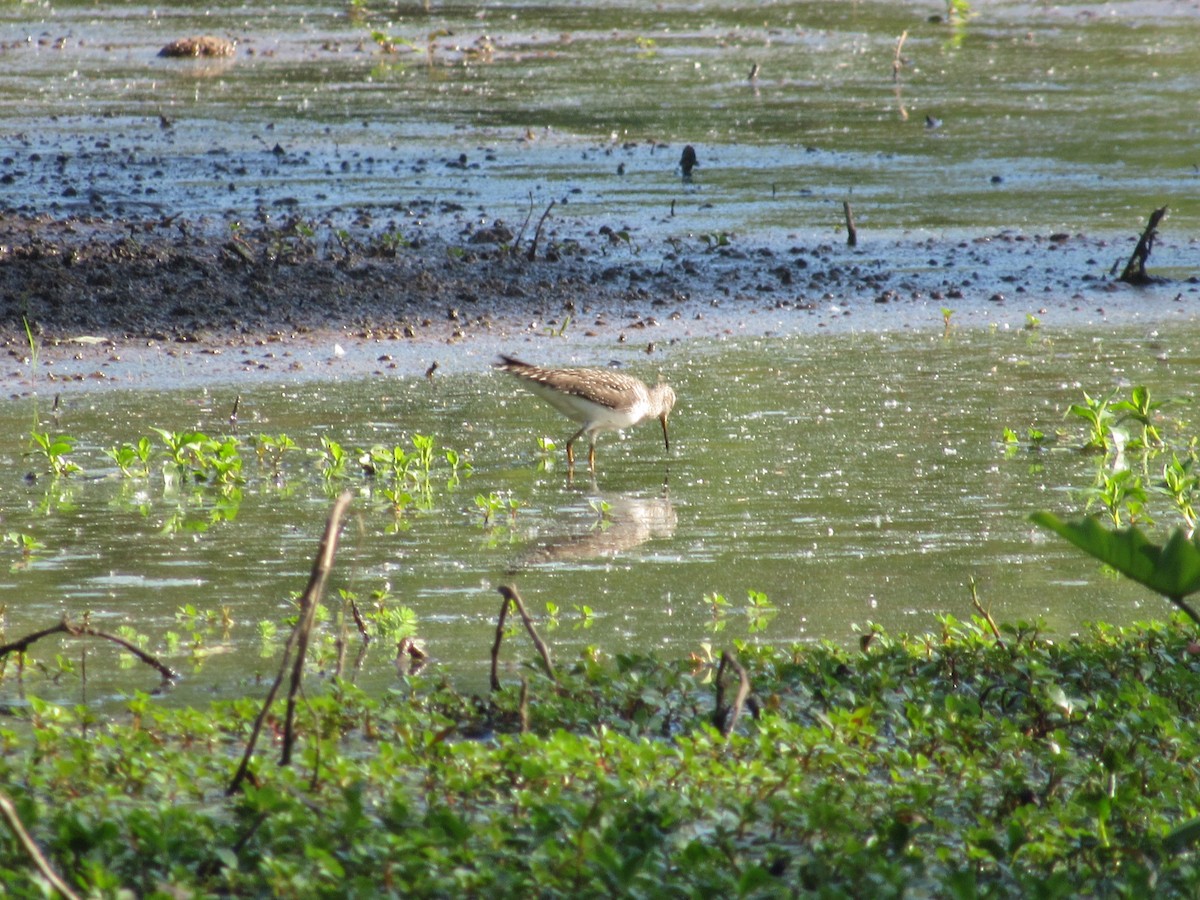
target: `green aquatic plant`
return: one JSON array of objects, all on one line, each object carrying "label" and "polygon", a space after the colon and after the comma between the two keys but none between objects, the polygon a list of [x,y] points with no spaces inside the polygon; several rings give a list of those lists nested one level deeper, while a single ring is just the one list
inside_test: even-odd
[{"label": "green aquatic plant", "polygon": [[152,447],[149,438],[141,437],[136,444],[130,443],[125,443],[106,449],[105,454],[117,465],[122,476],[126,478],[145,478],[149,476]]},{"label": "green aquatic plant", "polygon": [[251,444],[255,451],[259,464],[268,466],[273,477],[277,479],[281,477],[283,460],[285,455],[296,450],[297,446],[292,438],[285,434],[274,435],[260,434],[251,438]]},{"label": "green aquatic plant", "polygon": [[486,495],[482,494],[476,495],[475,504],[482,514],[482,524],[485,528],[496,526],[495,520],[500,512],[507,511],[511,525],[515,522],[518,512],[522,505],[521,501],[512,496],[511,492],[504,493],[490,492]]},{"label": "green aquatic plant", "polygon": [[446,483],[448,488],[457,487],[463,477],[468,477],[472,474],[473,468],[470,462],[466,461],[458,451],[447,447],[444,451],[444,457],[449,467],[449,472]]},{"label": "green aquatic plant", "polygon": [[10,531],[5,534],[3,539],[5,543],[10,543],[17,547],[21,555],[20,560],[13,565],[14,569],[23,568],[36,559],[39,552],[44,549],[45,544],[26,532]]},{"label": "green aquatic plant", "polygon": [[[260,708],[244,699],[177,709],[141,691],[108,713],[28,696],[19,722],[0,731],[9,783],[0,794],[53,871],[82,896],[380,896],[402,883],[405,896],[922,896],[953,897],[1195,896],[1200,886],[1193,848],[1200,835],[1192,799],[1197,755],[1193,631],[1180,619],[1132,627],[1087,626],[1073,640],[1053,641],[1004,627],[1001,641],[986,623],[942,617],[939,633],[894,637],[877,629],[865,650],[829,643],[734,647],[745,676],[745,711],[725,732],[713,719],[732,680],[715,677],[731,650],[710,644],[684,660],[584,648],[551,679],[527,659],[517,678],[482,697],[459,691],[444,676],[403,675],[379,697],[341,677],[308,686],[295,712],[301,747],[284,763],[261,762],[229,797],[230,755],[247,742]],[[47,890],[22,843],[0,841],[0,869],[12,896],[46,896]],[[64,656],[24,675],[80,679],[83,666]],[[288,716],[282,699],[265,711],[276,735]]]},{"label": "green aquatic plant", "polygon": [[1115,391],[1104,398],[1094,398],[1084,391],[1084,402],[1070,405],[1066,414],[1082,419],[1087,424],[1089,432],[1084,448],[1086,451],[1107,452],[1112,446],[1112,428],[1115,422],[1115,415],[1109,406]]},{"label": "green aquatic plant", "polygon": [[703,595],[703,601],[708,608],[710,616],[708,627],[714,633],[722,631],[726,628],[728,614],[731,604],[723,594],[716,592]]},{"label": "green aquatic plant", "polygon": [[182,479],[197,483],[209,483],[231,485],[241,482],[242,463],[238,441],[233,437],[215,439],[200,431],[173,431],[155,427],[153,431],[159,435],[167,452],[169,465],[173,466],[177,475]]},{"label": "green aquatic plant", "polygon": [[81,471],[80,467],[68,458],[74,447],[75,438],[65,435],[53,437],[47,432],[32,431],[31,436],[31,441],[35,453],[39,453],[44,458],[48,472],[55,476],[66,476]]},{"label": "green aquatic plant", "polygon": [[436,442],[432,435],[413,434],[411,440],[413,446],[419,475],[428,480],[433,467],[434,450]]},{"label": "green aquatic plant", "polygon": [[1189,531],[1194,531],[1197,518],[1196,502],[1200,487],[1200,477],[1196,470],[1196,460],[1194,456],[1190,456],[1182,462],[1177,454],[1173,454],[1171,461],[1163,466],[1163,481],[1160,490],[1171,498],[1175,508],[1183,518]]},{"label": "green aquatic plant", "polygon": [[1104,508],[1112,524],[1117,527],[1138,522],[1151,523],[1146,507],[1148,495],[1141,477],[1128,469],[1121,469],[1114,472],[1101,470],[1098,474],[1100,482],[1090,491],[1089,507],[1093,501],[1098,501]]},{"label": "green aquatic plant", "polygon": [[565,337],[568,328],[572,320],[572,316],[567,313],[557,327],[551,326],[546,326],[545,333],[550,337]]},{"label": "green aquatic plant", "polygon": [[322,477],[327,483],[347,478],[347,471],[348,457],[341,444],[325,436],[321,436],[321,452],[319,456],[319,466]]},{"label": "green aquatic plant", "polygon": [[596,515],[596,520],[595,527],[602,529],[608,528],[612,524],[611,507],[610,503],[600,498],[591,498],[589,501],[589,506]]},{"label": "green aquatic plant", "polygon": [[717,231],[700,235],[700,239],[704,241],[707,251],[712,251],[730,246],[732,242],[732,233],[724,231]]},{"label": "green aquatic plant", "polygon": [[1164,442],[1155,420],[1159,411],[1167,405],[1167,401],[1152,401],[1150,389],[1145,386],[1134,386],[1128,400],[1121,400],[1111,405],[1111,411],[1118,415],[1118,424],[1133,420],[1140,428],[1140,436],[1129,446],[1139,448],[1161,447]]},{"label": "green aquatic plant", "polygon": [[34,334],[32,325],[26,316],[22,316],[22,324],[25,332],[29,354],[30,381],[35,382],[37,378],[39,367],[40,345]]},{"label": "green aquatic plant", "polygon": [[773,604],[765,593],[751,589],[747,591],[748,604],[746,612],[750,633],[760,633],[765,630],[771,621],[778,614],[778,608]]}]

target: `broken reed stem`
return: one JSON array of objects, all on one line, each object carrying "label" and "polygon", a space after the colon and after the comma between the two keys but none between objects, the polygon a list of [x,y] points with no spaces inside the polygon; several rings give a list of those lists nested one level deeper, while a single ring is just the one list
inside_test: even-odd
[{"label": "broken reed stem", "polygon": [[554,206],[556,201],[551,200],[538,222],[527,254],[527,260],[530,262],[535,262],[537,249],[544,223]]},{"label": "broken reed stem", "polygon": [[280,668],[256,719],[239,767],[226,791],[227,795],[234,795],[249,772],[249,764],[266,717],[286,674],[294,650],[297,654],[292,670],[292,679],[289,690],[285,728],[284,744],[280,765],[288,765],[295,738],[294,727],[295,700],[299,690],[308,641],[315,615],[315,610],[333,561],[340,523],[352,498],[351,492],[345,492],[338,497],[331,511],[318,550],[308,585],[302,595],[300,616],[284,647]]},{"label": "broken reed stem", "polygon": [[45,880],[57,891],[69,900],[79,900],[79,897],[55,871],[25,828],[11,799],[0,791],[0,813],[19,846]]},{"label": "broken reed stem", "polygon": [[164,684],[170,683],[179,677],[176,672],[153,656],[123,638],[86,625],[82,626],[74,626],[65,615],[57,625],[25,636],[8,644],[0,646],[0,660],[13,652],[24,653],[30,645],[45,637],[55,634],[67,634],[74,637],[87,636],[95,637],[115,643],[144,663],[153,667],[159,672]]},{"label": "broken reed stem", "polygon": [[500,649],[502,644],[504,624],[510,604],[516,608],[541,658],[544,667],[549,677],[557,684],[558,680],[551,659],[549,650],[538,634],[535,626],[515,588],[508,585],[503,585],[497,588],[503,599],[498,619],[495,639],[492,652],[490,685],[493,692],[500,689],[498,670]]},{"label": "broken reed stem", "polygon": [[533,215],[534,205],[534,198],[531,190],[528,195],[529,199],[529,208],[526,216],[509,249],[509,254],[515,256],[518,251],[525,232]]},{"label": "broken reed stem", "polygon": [[855,224],[851,207],[849,201],[844,201],[843,205],[847,231],[847,245],[853,247],[857,245],[857,230]]},{"label": "broken reed stem", "polygon": [[1166,205],[1153,211],[1149,218],[1148,223],[1122,273],[1119,278],[1120,281],[1132,284],[1146,284],[1149,280],[1145,267],[1147,260],[1151,253],[1157,232],[1157,228],[1169,209]]}]

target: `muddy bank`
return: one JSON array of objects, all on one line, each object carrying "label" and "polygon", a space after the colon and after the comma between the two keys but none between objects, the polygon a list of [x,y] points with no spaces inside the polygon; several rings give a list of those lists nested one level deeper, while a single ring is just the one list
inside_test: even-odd
[{"label": "muddy bank", "polygon": [[[458,207],[425,203],[405,210],[405,231],[363,218],[356,227],[333,227],[299,215],[253,227],[207,228],[181,217],[126,220],[9,214],[0,219],[0,327],[8,360],[0,375],[10,392],[37,379],[65,384],[127,380],[154,381],[157,358],[167,380],[287,372],[320,373],[320,359],[353,371],[416,366],[438,355],[432,348],[466,343],[483,353],[530,338],[566,338],[575,344],[550,350],[552,356],[586,354],[579,344],[593,337],[644,346],[647,351],[689,336],[782,333],[818,328],[942,328],[947,309],[955,323],[1021,327],[1032,316],[1043,322],[1156,320],[1192,316],[1198,289],[1195,276],[1133,289],[1116,281],[1112,270],[1127,258],[1133,242],[1063,234],[1041,236],[1006,233],[956,240],[930,238],[865,240],[858,246],[783,238],[776,243],[685,233],[651,245],[611,229],[548,217],[545,224],[472,220]],[[1182,258],[1187,249],[1164,242],[1157,258]],[[258,350],[282,345],[291,359]],[[210,357],[184,367],[169,360]],[[442,350],[443,364],[454,366],[456,354]]]}]

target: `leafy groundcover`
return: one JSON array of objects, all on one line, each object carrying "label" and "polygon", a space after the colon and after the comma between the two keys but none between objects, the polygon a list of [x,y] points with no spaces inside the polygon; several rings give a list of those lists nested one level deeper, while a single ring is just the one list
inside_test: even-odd
[{"label": "leafy groundcover", "polygon": [[[1189,821],[1200,812],[1200,749],[1195,722],[1200,695],[1200,654],[1181,620],[1119,629],[1096,625],[1078,639],[1052,642],[1031,629],[941,620],[941,633],[897,638],[878,633],[854,651],[828,644],[786,648],[734,647],[752,689],[740,711],[729,703],[738,681],[718,680],[714,660],[592,656],[560,671],[557,686],[535,666],[488,697],[469,696],[430,676],[409,677],[381,697],[335,682],[310,690],[299,711],[297,752],[284,768],[269,740],[260,740],[248,780],[226,795],[260,707],[254,699],[176,710],[138,694],[119,716],[32,702],[0,732],[0,788],[43,859],[78,896],[371,897],[1013,896],[1200,896],[1200,872]],[[8,897],[43,897],[54,893],[10,822],[0,833],[0,880]],[[714,723],[718,683],[723,685],[722,721]]]}]

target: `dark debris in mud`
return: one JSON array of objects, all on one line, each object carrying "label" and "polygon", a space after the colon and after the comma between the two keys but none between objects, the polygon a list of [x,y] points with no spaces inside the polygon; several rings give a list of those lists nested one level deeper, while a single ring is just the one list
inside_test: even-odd
[{"label": "dark debris in mud", "polygon": [[[844,315],[910,304],[982,307],[1018,301],[1031,312],[1096,305],[1099,296],[1121,289],[1106,270],[1126,249],[1077,235],[1030,236],[1007,234],[952,242],[929,239],[850,247],[829,242],[776,248],[733,241],[720,245],[688,235],[668,239],[659,247],[631,247],[613,239],[613,229],[558,224],[531,262],[526,253],[533,231],[502,223],[434,228],[404,239],[386,228],[332,229],[297,215],[273,224],[208,232],[179,217],[137,221],[8,213],[0,216],[0,330],[7,341],[26,341],[25,322],[40,336],[54,339],[91,333],[112,339],[190,342],[333,329],[363,336],[419,337],[436,323],[454,339],[492,328],[494,321],[574,316],[581,330],[609,315],[625,319],[702,318],[716,308],[732,318],[762,308],[804,311],[838,308]],[[1180,294],[1195,292],[1194,280],[1179,285]]]}]

